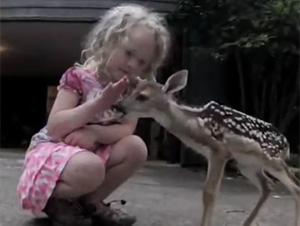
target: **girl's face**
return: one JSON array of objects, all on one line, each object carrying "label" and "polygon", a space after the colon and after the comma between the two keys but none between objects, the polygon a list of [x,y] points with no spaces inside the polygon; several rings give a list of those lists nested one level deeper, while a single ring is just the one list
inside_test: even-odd
[{"label": "girl's face", "polygon": [[111,76],[113,81],[117,81],[124,76],[128,76],[130,78],[134,77],[139,76],[145,71],[153,59],[155,54],[155,38],[153,32],[148,28],[144,26],[137,26],[130,29],[126,38],[122,41],[115,47],[114,47],[111,55],[107,63],[107,71]]}]

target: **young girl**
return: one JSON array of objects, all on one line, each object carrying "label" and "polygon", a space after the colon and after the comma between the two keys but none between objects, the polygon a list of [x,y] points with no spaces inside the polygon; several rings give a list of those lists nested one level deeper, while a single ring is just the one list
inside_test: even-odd
[{"label": "young girl", "polygon": [[46,126],[33,136],[24,161],[24,170],[19,182],[17,190],[21,205],[25,209],[31,210],[35,214],[44,212],[55,222],[74,223],[79,219],[87,217],[97,223],[111,222],[115,225],[132,225],[135,221],[135,217],[125,213],[116,211],[102,201],[137,171],[147,159],[147,149],[142,139],[132,134],[136,129],[137,120],[133,118],[128,118],[121,124],[106,125],[105,121],[111,116],[110,106],[126,94],[129,79],[140,76],[149,80],[153,77],[166,56],[169,45],[169,34],[164,19],[159,15],[142,6],[129,4],[119,6],[107,11],[99,22],[92,30],[88,36],[85,49],[83,53],[83,65],[77,64],[69,69],[63,74],[58,87],[58,93]]}]

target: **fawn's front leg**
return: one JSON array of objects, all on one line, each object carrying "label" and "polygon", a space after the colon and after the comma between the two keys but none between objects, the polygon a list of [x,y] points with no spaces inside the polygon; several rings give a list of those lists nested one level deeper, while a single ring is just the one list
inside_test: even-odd
[{"label": "fawn's front leg", "polygon": [[211,226],[212,216],[213,211],[216,197],[219,191],[222,178],[224,173],[224,169],[227,161],[225,154],[221,154],[213,151],[209,159],[208,160],[208,167],[207,180],[206,180],[203,192],[203,209],[201,226]]}]

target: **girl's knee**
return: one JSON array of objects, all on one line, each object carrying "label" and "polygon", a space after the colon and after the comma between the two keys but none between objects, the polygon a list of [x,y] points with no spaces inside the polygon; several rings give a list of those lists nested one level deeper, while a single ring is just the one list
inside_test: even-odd
[{"label": "girl's knee", "polygon": [[141,163],[145,162],[147,159],[148,151],[147,147],[145,143],[140,137],[135,135],[132,135],[125,138],[124,139],[125,147],[127,151],[126,152],[126,157],[132,161],[138,162]]},{"label": "girl's knee", "polygon": [[102,160],[96,155],[90,152],[83,152],[77,154],[71,158],[64,171],[62,175],[62,180],[72,185],[84,186],[88,187],[92,190],[97,187],[101,185],[104,180],[105,174],[105,166]]}]

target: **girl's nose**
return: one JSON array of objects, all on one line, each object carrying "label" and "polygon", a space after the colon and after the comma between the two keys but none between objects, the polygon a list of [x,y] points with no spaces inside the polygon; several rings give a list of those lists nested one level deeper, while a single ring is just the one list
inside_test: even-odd
[{"label": "girl's nose", "polygon": [[132,57],[128,62],[128,66],[131,72],[134,72],[138,67],[138,61],[136,59]]}]

